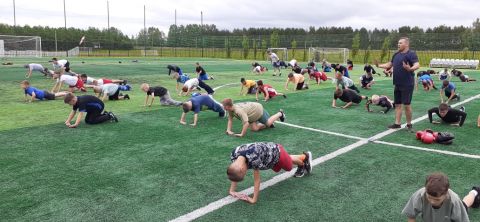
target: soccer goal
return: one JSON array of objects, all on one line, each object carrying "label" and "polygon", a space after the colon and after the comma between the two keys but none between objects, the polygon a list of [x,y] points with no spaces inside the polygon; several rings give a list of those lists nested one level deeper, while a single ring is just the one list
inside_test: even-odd
[{"label": "soccer goal", "polygon": [[0,56],[3,57],[42,57],[41,37],[37,36],[22,36],[4,35],[0,35]]},{"label": "soccer goal", "polygon": [[[267,52],[270,51],[275,53],[276,55],[277,53],[278,58],[284,61],[288,61],[288,49],[286,48],[269,48],[268,47]],[[267,56],[267,61],[268,59],[268,54]]]},{"label": "soccer goal", "polygon": [[322,62],[324,59],[330,63],[333,63],[346,64],[349,56],[349,49],[345,48],[328,48],[314,47],[310,47],[309,50],[309,61],[318,62]]}]

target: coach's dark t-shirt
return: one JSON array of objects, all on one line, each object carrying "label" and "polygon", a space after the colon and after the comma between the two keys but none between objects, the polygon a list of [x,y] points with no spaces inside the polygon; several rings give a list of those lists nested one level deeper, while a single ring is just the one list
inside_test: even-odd
[{"label": "coach's dark t-shirt", "polygon": [[410,50],[405,53],[398,52],[394,54],[391,61],[393,65],[393,84],[397,86],[415,86],[414,72],[410,72],[406,71],[403,67],[403,62],[405,62],[411,66],[418,62],[418,58],[415,52],[411,50]]},{"label": "coach's dark t-shirt", "polygon": [[78,110],[80,112],[88,112],[86,113],[95,112],[101,112],[104,108],[104,103],[98,98],[94,96],[89,95],[85,95],[83,96],[79,96],[77,97],[77,101],[73,108],[74,111]]},{"label": "coach's dark t-shirt", "polygon": [[148,91],[147,92],[146,91],[147,95],[151,95],[153,92],[155,96],[163,97],[161,96],[163,96],[167,93],[167,89],[163,87],[159,86],[155,86],[157,87],[150,87]]},{"label": "coach's dark t-shirt", "polygon": [[357,103],[357,104],[361,102],[362,98],[361,96],[354,91],[353,90],[345,89],[344,88],[343,93],[340,97],[338,97],[335,95],[334,94],[334,99],[339,99],[344,102],[348,103],[349,102]]}]

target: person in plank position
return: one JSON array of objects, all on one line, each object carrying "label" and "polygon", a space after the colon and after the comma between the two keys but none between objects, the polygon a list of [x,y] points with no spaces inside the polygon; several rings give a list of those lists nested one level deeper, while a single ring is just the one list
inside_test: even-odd
[{"label": "person in plank position", "polygon": [[480,205],[480,198],[479,194],[480,190],[480,186],[474,186],[470,192],[462,200],[455,192],[451,190],[448,178],[444,173],[433,173],[427,176],[424,187],[416,191],[410,198],[401,213],[407,216],[409,222],[415,222],[417,217],[421,217],[423,221],[430,222],[450,221],[463,222],[470,222],[467,212],[468,208],[478,208]]},{"label": "person in plank position", "polygon": [[444,122],[450,124],[454,126],[462,126],[467,116],[467,114],[465,111],[465,107],[460,107],[460,109],[456,109],[452,108],[447,104],[446,103],[442,103],[437,107],[435,107],[429,110],[428,111],[428,115],[430,123],[437,124],[441,123],[438,121],[433,121],[432,118],[432,114],[434,113]]},{"label": "person in plank position", "polygon": [[379,112],[386,114],[390,109],[395,107],[392,100],[386,96],[382,95],[383,96],[373,95],[372,94],[372,98],[367,100],[366,107],[368,112],[372,112],[374,111],[370,110],[370,104],[373,104],[382,107],[387,109]]},{"label": "person in plank position", "polygon": [[[228,119],[226,134],[241,137],[246,135],[247,130],[250,126],[251,131],[258,131],[262,130],[266,128],[273,128],[275,121],[279,120],[283,122],[285,121],[285,116],[283,111],[281,108],[274,116],[270,116],[260,103],[254,102],[246,102],[234,104],[232,99],[228,98],[224,99],[222,103],[225,110],[229,112]],[[243,125],[241,133],[237,134],[232,131],[233,119],[234,117],[242,121]]]},{"label": "person in plank position", "polygon": [[67,75],[59,74],[55,74],[54,73],[53,78],[58,80],[56,82],[54,85],[51,91],[53,93],[59,92],[59,91],[61,88],[63,83],[67,84],[69,87],[69,92],[74,92],[75,89],[78,89],[82,91],[82,92],[86,92],[83,81],[78,77]]},{"label": "person in plank position", "polygon": [[264,84],[262,80],[258,80],[257,82],[258,88],[256,92],[256,101],[258,101],[258,95],[262,93],[264,94],[264,101],[266,102],[274,97],[278,95],[287,98],[285,94],[277,92],[272,86],[268,84]]},{"label": "person in plank position", "polygon": [[368,99],[368,97],[359,95],[359,94],[352,90],[348,89],[336,89],[334,93],[334,97],[332,101],[332,106],[333,108],[337,108],[336,104],[336,100],[339,99],[347,104],[343,105],[345,106],[341,106],[341,108],[345,109],[350,107],[353,103],[358,104],[364,99]]},{"label": "person in plank position", "polygon": [[24,68],[28,69],[27,72],[25,76],[26,78],[30,78],[34,70],[35,71],[41,73],[45,76],[49,75],[48,69],[45,69],[41,64],[32,63],[24,65]]},{"label": "person in plank position", "polygon": [[214,100],[212,96],[204,94],[205,95],[200,95],[192,97],[189,101],[183,103],[182,108],[183,108],[183,112],[181,117],[180,122],[182,125],[186,125],[186,114],[191,111],[195,112],[194,113],[194,117],[193,122],[190,126],[196,126],[198,121],[198,113],[202,110],[202,106],[204,106],[208,109],[213,111],[219,113],[219,117],[225,117],[225,110],[223,106],[215,100]]},{"label": "person in plank position", "polygon": [[[94,96],[90,95],[76,96],[72,93],[69,93],[65,96],[64,101],[66,103],[73,107],[73,108],[65,122],[66,126],[70,128],[76,128],[80,123],[86,112],[85,123],[90,124],[97,124],[102,123],[108,121],[113,121],[118,122],[118,118],[111,112],[104,111],[104,104],[101,100]],[[71,122],[77,113],[79,112],[76,120],[74,124],[71,124]]]},{"label": "person in plank position", "polygon": [[[260,176],[260,170],[266,170],[271,169],[275,172],[280,172],[280,170],[291,171],[294,165],[297,165],[297,169],[294,175],[296,177],[303,177],[306,173],[310,174],[312,170],[312,155],[310,151],[303,152],[303,154],[297,155],[291,155],[286,151],[282,145],[272,142],[256,142],[254,143],[244,144],[237,147],[232,151],[230,158],[232,162],[227,169],[227,175],[231,183],[229,190],[229,194],[233,197],[244,201],[251,204],[254,204],[258,201],[261,181]],[[245,194],[236,192],[237,183],[243,181],[247,172],[249,169],[253,169],[254,185],[253,197],[250,197]]]},{"label": "person in plank position", "polygon": [[[143,83],[140,87],[142,91],[146,92],[146,97],[144,105],[145,107],[148,104],[149,107],[153,104],[155,96],[158,96],[160,99],[160,104],[163,105],[170,105],[179,106],[183,104],[182,102],[178,101],[172,99],[167,89],[161,86],[150,87],[148,83]],[[151,99],[149,103],[149,100],[149,99],[151,95]]]},{"label": "person in plank position", "polygon": [[240,95],[246,96],[244,95],[249,94],[256,94],[257,90],[257,85],[255,81],[253,80],[246,80],[245,78],[241,78],[241,86]]},{"label": "person in plank position", "polygon": [[[58,92],[54,94],[49,92],[46,90],[39,90],[36,88],[31,86],[29,82],[30,81],[25,80],[21,82],[20,87],[24,90],[25,98],[25,102],[33,102],[36,100],[54,100],[58,97],[62,97],[66,95],[68,92]],[[30,96],[30,99],[27,97]]]},{"label": "person in plank position", "polygon": [[123,100],[127,99],[129,100],[130,98],[128,94],[122,95],[120,95],[120,91],[129,91],[131,86],[127,85],[125,86],[112,83],[107,83],[109,84],[104,84],[101,86],[95,86],[93,87],[93,91],[98,95],[96,96],[102,100],[102,101],[111,100]]},{"label": "person in plank position", "polygon": [[180,92],[180,95],[186,96],[194,90],[200,87],[201,88],[205,89],[206,91],[209,95],[213,95],[214,94],[214,90],[208,85],[203,81],[197,78],[192,78],[194,79],[187,80],[184,84],[183,89],[182,87],[182,92]]},{"label": "person in plank position", "polygon": [[301,74],[294,73],[290,73],[288,76],[287,80],[285,84],[285,90],[289,90],[288,88],[288,84],[291,82],[295,84],[296,86],[297,87],[293,90],[299,90],[308,89],[308,84],[305,83],[305,79],[303,75]]}]

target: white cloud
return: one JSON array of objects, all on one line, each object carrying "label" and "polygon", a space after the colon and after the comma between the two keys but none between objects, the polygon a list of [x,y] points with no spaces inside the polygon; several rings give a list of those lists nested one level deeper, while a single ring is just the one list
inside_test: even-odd
[{"label": "white cloud", "polygon": [[[453,26],[470,26],[478,15],[477,11],[480,6],[480,1],[472,0],[445,1],[425,0],[406,0],[402,1],[386,0],[357,0],[353,1],[343,0],[330,1],[292,0],[261,1],[255,0],[164,0],[160,1],[150,0],[110,0],[110,25],[118,28],[128,35],[136,34],[143,26],[143,5],[146,5],[147,26],[155,26],[167,32],[169,26],[175,22],[174,13],[176,8],[178,25],[194,23],[200,24],[200,11],[204,11],[204,24],[216,24],[221,29],[227,29],[255,27],[292,27],[307,28],[311,26],[319,27],[330,26],[350,26],[354,28],[365,27],[369,29],[378,28],[394,29],[404,25],[417,26],[424,28],[437,26],[443,24]],[[63,12],[63,0],[16,0],[16,16],[18,25],[38,25],[56,27],[64,27]],[[65,0],[67,11],[67,26],[83,28],[94,27],[107,28],[107,15],[106,0]],[[0,23],[13,24],[13,8],[12,1],[0,1]]]}]

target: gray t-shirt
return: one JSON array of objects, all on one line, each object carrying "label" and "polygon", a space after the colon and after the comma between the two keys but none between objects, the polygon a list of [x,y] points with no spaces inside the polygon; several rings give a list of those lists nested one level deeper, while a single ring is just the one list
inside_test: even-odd
[{"label": "gray t-shirt", "polygon": [[119,87],[117,84],[110,83],[108,84],[104,84],[102,87],[102,93],[105,95],[106,94],[110,96],[115,94]]},{"label": "gray t-shirt", "polygon": [[448,222],[452,221],[459,222],[468,222],[470,221],[466,210],[464,206],[462,201],[456,193],[449,189],[447,196],[442,205],[439,209],[434,209],[427,199],[426,194],[425,188],[421,188],[412,195],[408,202],[405,206],[402,212],[405,215],[410,218],[415,218],[420,215],[424,222]]},{"label": "gray t-shirt", "polygon": [[31,63],[33,64],[29,64],[29,69],[33,71],[37,71],[42,72],[44,71],[44,67],[40,64],[39,64]]}]

